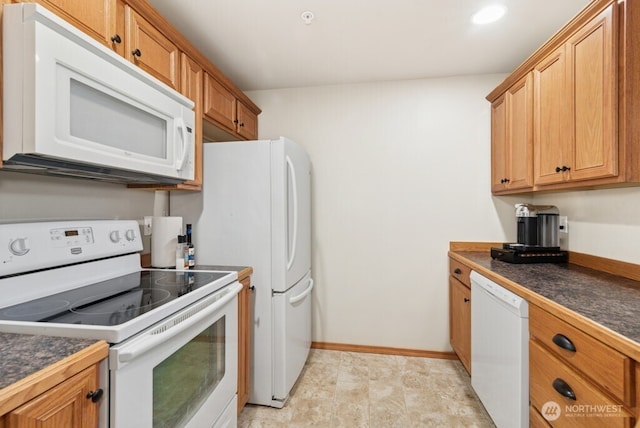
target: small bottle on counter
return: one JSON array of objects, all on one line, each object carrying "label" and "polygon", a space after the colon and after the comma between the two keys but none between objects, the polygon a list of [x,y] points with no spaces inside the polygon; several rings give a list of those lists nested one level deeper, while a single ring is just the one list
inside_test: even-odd
[{"label": "small bottle on counter", "polygon": [[186,246],[186,239],[185,235],[177,235],[177,242],[175,256],[175,269],[183,270],[188,267],[188,250]]},{"label": "small bottle on counter", "polygon": [[188,269],[195,269],[195,248],[192,242],[192,225],[187,223],[186,228],[186,243],[188,250]]}]

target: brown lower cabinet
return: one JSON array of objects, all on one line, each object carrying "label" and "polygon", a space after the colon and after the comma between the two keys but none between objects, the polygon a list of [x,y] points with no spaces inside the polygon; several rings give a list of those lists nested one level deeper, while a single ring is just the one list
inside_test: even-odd
[{"label": "brown lower cabinet", "polygon": [[240,413],[246,404],[249,398],[250,388],[250,366],[251,344],[251,288],[250,277],[248,276],[239,280],[243,287],[238,296],[238,387],[237,385],[238,407],[237,412]]},{"label": "brown lower cabinet", "polygon": [[449,311],[450,344],[468,373],[471,373],[470,357],[471,357],[471,295],[469,273],[470,275],[470,268],[450,258],[449,264],[450,266],[449,289],[449,300],[450,304]]},{"label": "brown lower cabinet", "polygon": [[[635,400],[634,396],[635,386],[633,382],[633,360],[561,319],[530,303],[529,311],[530,339],[529,343],[530,393],[530,400],[532,419],[530,426],[574,427],[586,428],[591,427],[632,427],[634,422]],[[541,420],[549,425],[541,425]]]},{"label": "brown lower cabinet", "polygon": [[[98,385],[98,364],[89,367],[12,411],[4,416],[4,428],[28,428],[32,427],[47,428],[86,428],[98,426],[98,411],[99,403],[94,403],[87,395],[96,390]],[[3,427],[2,419],[0,419],[0,427]]]}]

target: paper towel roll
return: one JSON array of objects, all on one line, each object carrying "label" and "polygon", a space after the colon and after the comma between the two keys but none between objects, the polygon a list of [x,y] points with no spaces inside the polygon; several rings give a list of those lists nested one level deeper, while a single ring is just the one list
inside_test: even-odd
[{"label": "paper towel roll", "polygon": [[177,242],[177,236],[183,234],[182,227],[182,217],[154,217],[152,219],[151,249],[151,263],[152,267],[161,268],[168,268],[175,267],[175,254]]}]

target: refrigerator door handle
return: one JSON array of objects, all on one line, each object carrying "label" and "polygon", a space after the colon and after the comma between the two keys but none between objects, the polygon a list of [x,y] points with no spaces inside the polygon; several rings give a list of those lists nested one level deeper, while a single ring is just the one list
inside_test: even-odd
[{"label": "refrigerator door handle", "polygon": [[309,280],[309,285],[303,292],[296,296],[294,296],[289,299],[289,303],[291,304],[295,304],[307,297],[311,292],[314,287],[314,281],[311,277]]},{"label": "refrigerator door handle", "polygon": [[289,254],[289,258],[287,264],[287,270],[290,270],[294,262],[296,254],[296,249],[298,226],[298,208],[297,187],[297,183],[295,169],[292,162],[291,158],[288,156],[286,156],[286,161],[287,167],[290,173],[293,189],[292,188],[293,202],[293,229],[292,246]]}]

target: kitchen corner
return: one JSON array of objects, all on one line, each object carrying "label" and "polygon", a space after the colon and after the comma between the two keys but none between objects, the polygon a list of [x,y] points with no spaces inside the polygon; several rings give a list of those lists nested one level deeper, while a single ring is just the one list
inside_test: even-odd
[{"label": "kitchen corner", "polygon": [[[463,270],[452,266],[463,266],[470,271],[478,273],[523,298],[529,303],[528,367],[529,377],[530,421],[534,427],[536,420],[544,421],[551,417],[543,412],[551,398],[562,405],[562,409],[572,409],[573,405],[601,403],[615,409],[609,422],[616,424],[629,423],[634,417],[637,406],[638,375],[640,366],[640,266],[569,251],[569,263],[513,264],[493,259],[490,252],[492,243],[451,242],[449,253],[452,277],[464,283]],[[591,414],[573,415],[576,421],[588,422]],[[471,292],[471,304],[475,297]],[[471,335],[474,327],[470,322]]]}]

